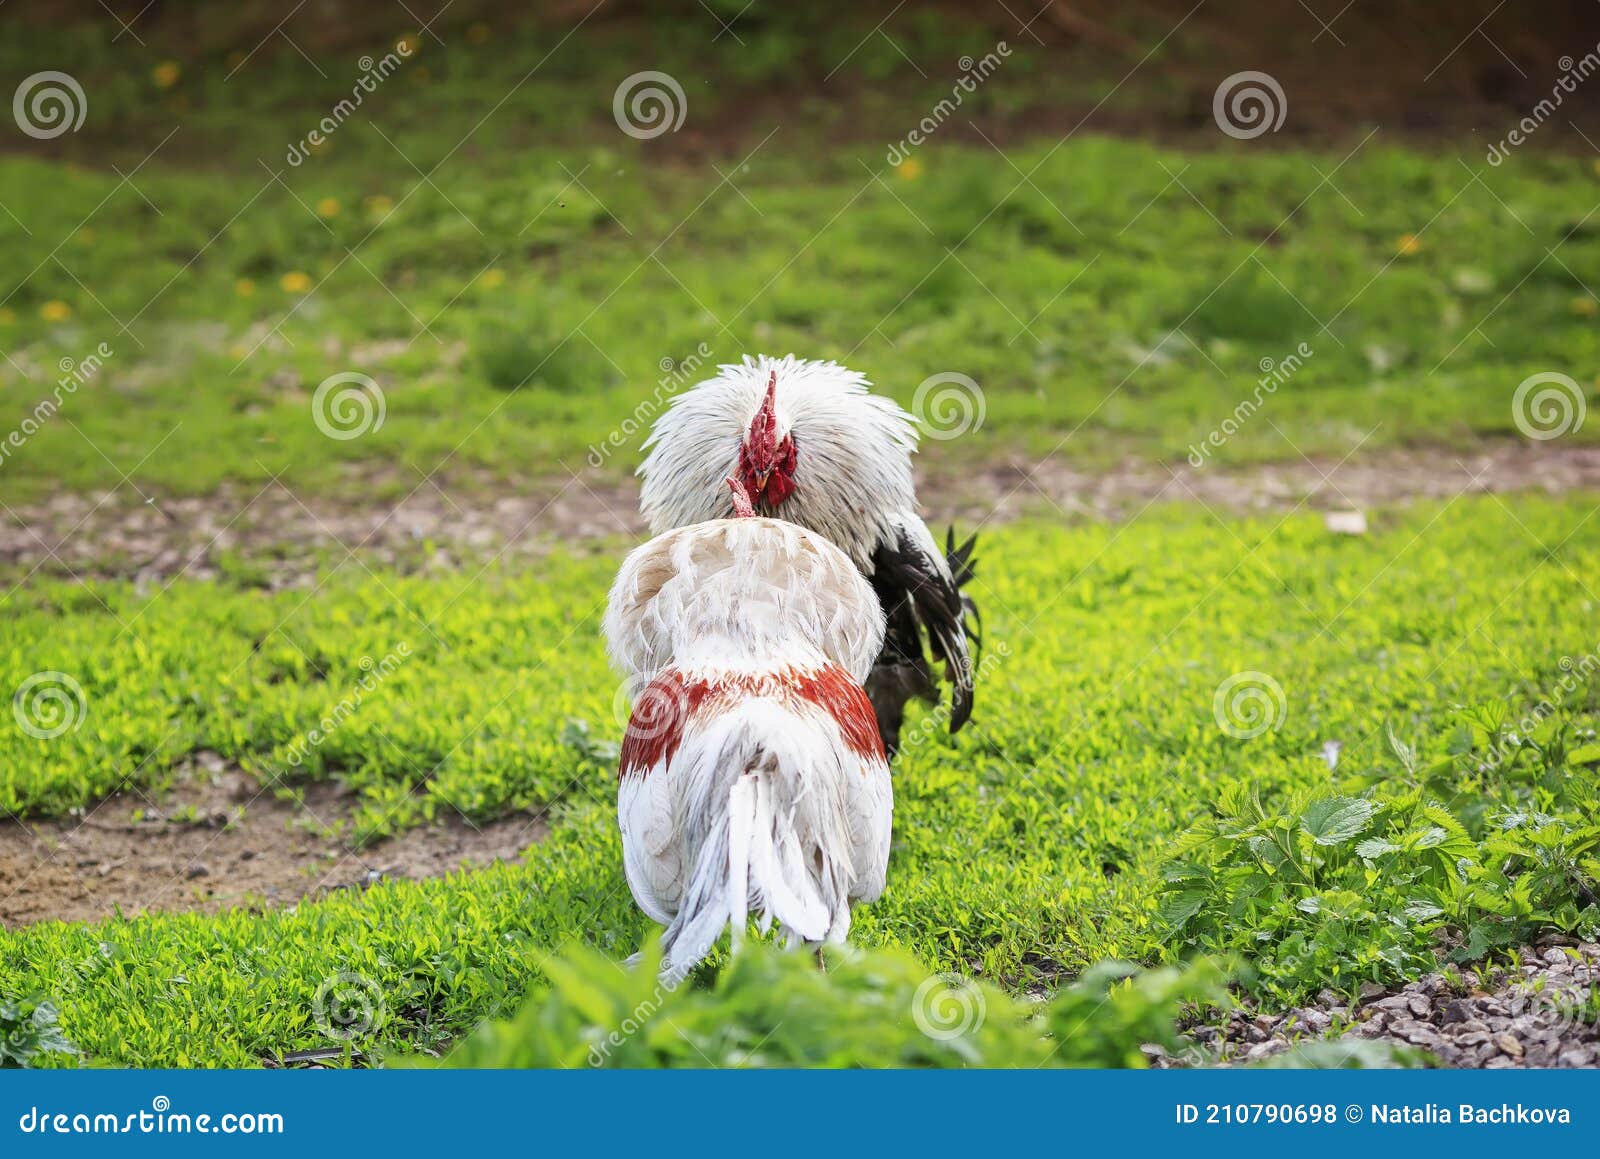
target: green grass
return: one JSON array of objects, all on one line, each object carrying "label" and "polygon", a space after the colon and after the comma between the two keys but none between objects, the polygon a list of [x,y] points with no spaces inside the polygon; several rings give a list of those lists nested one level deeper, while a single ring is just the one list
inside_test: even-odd
[{"label": "green grass", "polygon": [[[623,29],[582,36],[485,121],[482,96],[549,37],[538,27],[498,30],[491,45],[419,46],[427,82],[393,77],[303,166],[282,163],[283,148],[315,122],[307,84],[330,103],[356,74],[349,53],[324,52],[324,82],[300,61],[271,57],[227,83],[221,53],[192,60],[171,94],[70,36],[52,58],[79,64],[96,116],[50,155],[0,157],[10,276],[0,287],[0,402],[16,423],[51,391],[63,358],[82,363],[103,341],[112,352],[99,372],[0,465],[5,500],[119,484],[128,470],[145,490],[197,493],[282,472],[304,488],[389,492],[441,467],[446,478],[564,476],[656,390],[662,358],[684,360],[704,344],[714,362],[755,350],[847,359],[907,405],[924,377],[947,371],[974,376],[987,396],[982,429],[931,451],[948,459],[1059,446],[1078,465],[1104,464],[1129,453],[1179,460],[1255,392],[1263,358],[1281,362],[1304,342],[1314,354],[1214,458],[1229,463],[1422,442],[1457,444],[1514,433],[1511,394],[1533,372],[1566,371],[1587,385],[1600,345],[1589,286],[1600,284],[1594,172],[1585,160],[1528,152],[1496,170],[1371,141],[1352,151],[1283,152],[1252,141],[1198,153],[1077,135],[1063,143],[1006,144],[1009,161],[951,130],[892,170],[883,154],[953,77],[916,78],[901,62],[892,110],[862,111],[870,85],[850,88],[851,129],[834,140],[818,117],[786,117],[770,142],[738,119],[742,98],[814,47],[785,41],[780,22],[749,78],[693,86],[687,133],[728,129],[717,171],[671,142],[634,142],[611,124],[609,100]],[[371,375],[386,396],[383,426],[348,442],[328,439],[311,419],[316,386],[346,371]],[[1059,76],[1021,48],[975,100],[1027,107]],[[666,37],[652,65],[704,77],[697,34]],[[973,49],[975,30],[929,23],[913,46],[928,53]],[[874,40],[840,77],[872,82],[893,49]],[[129,172],[175,123],[184,126],[127,185],[107,162]],[[610,457],[607,471],[632,467],[632,450]],[[26,36],[3,50],[24,60]]]},{"label": "green grass", "polygon": [[[931,967],[977,974],[1011,991],[1053,985],[1103,959],[1153,962],[1188,953],[1238,955],[1251,962],[1268,1003],[1418,973],[1440,951],[1475,957],[1549,927],[1595,930],[1596,837],[1594,571],[1593,500],[1521,497],[1378,515],[1370,537],[1329,536],[1314,516],[1220,524],[1191,508],[1156,509],[1128,527],[1005,527],[988,534],[981,587],[990,651],[974,723],[953,739],[933,728],[905,748],[896,768],[896,839],[886,897],[857,913],[856,941],[903,948]],[[363,794],[371,833],[455,804],[481,816],[532,802],[553,803],[553,828],[522,865],[348,894],[265,914],[161,915],[90,925],[43,924],[0,936],[0,990],[58,998],[62,1030],[93,1060],[147,1065],[248,1064],[273,1052],[328,1045],[314,1018],[316,993],[346,972],[369,980],[383,1012],[354,1045],[405,1052],[450,1041],[486,1017],[509,1014],[550,951],[576,939],[620,961],[647,933],[622,880],[609,769],[595,751],[620,733],[592,616],[609,564],[569,559],[531,579],[333,575],[318,598],[182,583],[161,598],[46,583],[9,600],[0,683],[14,684],[49,661],[81,681],[88,705],[80,728],[51,741],[0,731],[9,802],[54,811],[131,771],[156,785],[187,750],[211,747],[255,770],[283,769],[282,753],[359,680],[359,661],[411,641],[409,655],[290,777],[343,776]],[[1281,725],[1244,740],[1219,728],[1213,697],[1227,678],[1262,672],[1283,691]],[[1336,769],[1321,756],[1327,741],[1344,743]],[[587,741],[569,731],[570,716],[590,722]]]},{"label": "green grass", "polygon": [[[355,820],[358,838],[382,833],[453,808],[476,819],[557,799],[573,781],[594,781],[594,770],[560,733],[567,718],[591,720],[608,733],[618,733],[626,706],[617,700],[598,642],[599,618],[614,563],[597,557],[560,559],[535,574],[461,573],[438,579],[374,574],[354,564],[324,575],[321,589],[267,594],[256,589],[186,582],[142,594],[126,584],[35,583],[6,599],[13,626],[4,644],[6,687],[16,688],[34,672],[65,672],[82,690],[81,726],[52,739],[32,736],[8,720],[0,745],[0,809],[57,814],[129,782],[160,787],[188,753],[211,750],[282,786],[335,777],[359,791],[364,807]],[[44,732],[59,723],[39,707]]]}]

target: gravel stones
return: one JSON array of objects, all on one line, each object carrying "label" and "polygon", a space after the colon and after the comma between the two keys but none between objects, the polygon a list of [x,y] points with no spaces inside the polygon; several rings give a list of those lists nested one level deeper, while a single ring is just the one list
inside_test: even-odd
[{"label": "gravel stones", "polygon": [[1521,968],[1503,967],[1483,977],[1473,972],[1434,972],[1395,990],[1362,982],[1354,1009],[1345,1006],[1346,998],[1324,988],[1314,1005],[1269,1015],[1246,1008],[1187,1028],[1196,1049],[1176,1055],[1146,1052],[1152,1066],[1163,1068],[1202,1065],[1248,1065],[1261,1063],[1302,1044],[1321,1041],[1380,1044],[1425,1053],[1431,1065],[1453,1068],[1496,1069],[1515,1067],[1600,1068],[1600,1027],[1595,1020],[1595,992],[1600,983],[1600,945],[1554,936],[1521,954]]}]

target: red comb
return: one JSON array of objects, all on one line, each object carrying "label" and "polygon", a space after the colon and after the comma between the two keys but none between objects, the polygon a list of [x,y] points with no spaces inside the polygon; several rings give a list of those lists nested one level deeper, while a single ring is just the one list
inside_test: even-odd
[{"label": "red comb", "polygon": [[748,491],[742,482],[731,476],[724,480],[732,495],[735,518],[752,517],[756,514]]},{"label": "red comb", "polygon": [[777,376],[774,369],[771,373],[763,401],[752,422],[749,441],[752,453],[759,463],[770,464],[776,454],[777,446],[776,390]]}]

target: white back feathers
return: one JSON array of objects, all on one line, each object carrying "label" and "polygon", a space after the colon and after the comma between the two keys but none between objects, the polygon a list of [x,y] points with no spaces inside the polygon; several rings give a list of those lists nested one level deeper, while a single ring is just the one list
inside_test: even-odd
[{"label": "white back feathers", "polygon": [[882,645],[884,620],[877,596],[852,562],[823,537],[786,521],[758,517],[714,520],[668,531],[628,555],[611,590],[604,625],[612,662],[628,674],[649,680],[670,664],[694,668],[703,660],[721,667],[836,664],[858,683],[864,681]]}]

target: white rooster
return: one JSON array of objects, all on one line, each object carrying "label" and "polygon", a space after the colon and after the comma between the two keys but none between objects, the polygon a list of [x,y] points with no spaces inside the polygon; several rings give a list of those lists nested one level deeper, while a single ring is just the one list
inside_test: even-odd
[{"label": "white rooster", "polygon": [[957,549],[951,532],[943,552],[919,515],[910,461],[918,441],[915,420],[891,399],[869,393],[867,379],[832,362],[796,360],[792,355],[781,359],[763,356],[720,367],[718,375],[681,394],[653,426],[642,466],[641,510],[655,533],[729,515],[731,502],[723,480],[732,475],[746,487],[758,512],[815,530],[842,549],[873,585],[887,622],[884,646],[866,683],[886,752],[894,753],[908,698],[937,699],[937,690],[923,642],[924,632],[935,659],[943,661],[952,686],[949,730],[958,731],[972,712],[973,682],[967,615],[977,618],[975,605],[961,590],[973,574],[972,539]]},{"label": "white rooster", "polygon": [[645,684],[637,697],[620,756],[618,807],[627,879],[639,907],[664,926],[662,976],[676,982],[704,957],[729,925],[737,947],[752,912],[766,931],[776,921],[792,941],[841,942],[848,933],[852,900],[874,901],[883,890],[891,833],[892,790],[885,756],[862,682],[879,651],[885,626],[875,593],[849,558],[821,536],[788,522],[756,517],[742,488],[731,478],[736,517],[694,524],[658,536],[629,554],[611,591],[604,626],[612,660],[622,671]]}]

